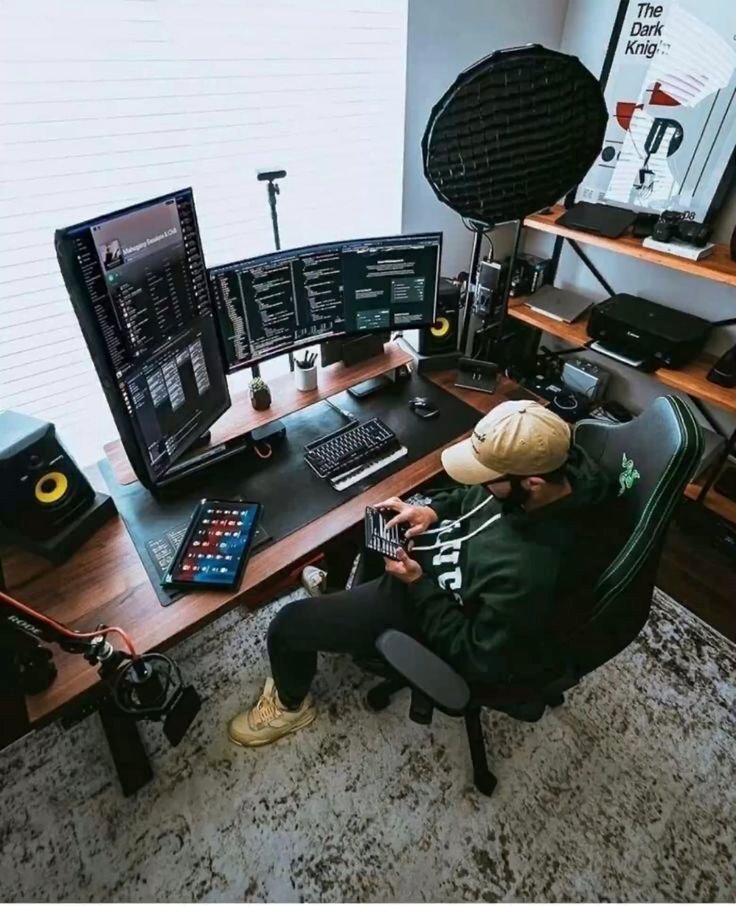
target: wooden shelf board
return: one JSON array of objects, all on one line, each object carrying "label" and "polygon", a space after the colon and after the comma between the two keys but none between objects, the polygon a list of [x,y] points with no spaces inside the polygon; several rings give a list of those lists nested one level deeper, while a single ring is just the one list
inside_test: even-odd
[{"label": "wooden shelf board", "polygon": [[689,394],[725,410],[736,411],[736,389],[722,387],[707,380],[706,376],[715,361],[714,357],[702,356],[679,369],[660,368],[655,373],[655,377],[666,385],[673,388]]},{"label": "wooden shelf board", "polygon": [[[710,510],[725,519],[736,524],[736,501],[730,499],[712,488],[711,488],[707,494],[703,503]],[[696,500],[702,489],[701,478],[696,481],[688,484],[684,495],[691,500]]]},{"label": "wooden shelf board", "polygon": [[[210,448],[311,405],[359,383],[413,361],[412,355],[397,343],[388,343],[384,353],[349,367],[339,363],[324,367],[318,366],[318,387],[312,391],[301,391],[296,388],[293,374],[287,373],[268,382],[272,397],[272,405],[266,410],[258,411],[252,408],[248,391],[233,395],[231,407],[211,428]],[[117,480],[122,485],[130,484],[137,480],[120,440],[105,444],[104,450]],[[202,447],[196,453],[204,452]]]},{"label": "wooden shelf board", "polygon": [[[722,387],[707,380],[706,376],[715,359],[707,355],[703,355],[679,369],[660,368],[651,375],[667,386],[693,396],[727,411],[736,412],[736,389]],[[570,325],[534,311],[524,304],[525,297],[518,297],[510,301],[509,315],[559,338],[575,346],[585,345],[590,339],[587,332],[587,318],[583,317]]]},{"label": "wooden shelf board", "polygon": [[563,207],[555,206],[549,214],[534,214],[524,219],[524,223],[526,227],[601,248],[691,275],[732,286],[736,286],[736,262],[730,258],[729,247],[724,244],[717,244],[712,254],[701,261],[693,261],[646,248],[642,244],[642,240],[627,235],[614,239],[557,225],[556,220],[564,211]]},{"label": "wooden shelf board", "polygon": [[518,297],[509,300],[509,314],[513,317],[543,331],[554,335],[576,346],[585,345],[590,339],[586,329],[587,317],[583,317],[572,323],[563,322],[533,310],[526,305],[526,297]]}]

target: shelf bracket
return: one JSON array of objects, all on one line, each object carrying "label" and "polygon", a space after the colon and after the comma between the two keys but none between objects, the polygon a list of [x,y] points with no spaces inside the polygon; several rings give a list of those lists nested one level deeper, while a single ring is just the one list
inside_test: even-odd
[{"label": "shelf bracket", "polygon": [[597,280],[610,296],[616,295],[613,289],[587,255],[580,247],[575,240],[567,238],[567,242]]},{"label": "shelf bracket", "polygon": [[724,450],[716,467],[710,470],[710,474],[704,483],[696,499],[697,503],[704,503],[706,497],[720,474],[730,455],[736,451],[736,428],[729,436],[712,416],[701,400],[691,395],[688,395],[692,402],[708,423],[713,430],[725,440]]}]

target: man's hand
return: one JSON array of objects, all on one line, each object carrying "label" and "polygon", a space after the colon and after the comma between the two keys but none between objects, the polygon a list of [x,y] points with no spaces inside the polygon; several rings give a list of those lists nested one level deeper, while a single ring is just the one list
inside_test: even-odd
[{"label": "man's hand", "polygon": [[378,509],[388,509],[396,511],[396,515],[389,520],[386,527],[390,528],[400,524],[408,524],[409,528],[406,532],[406,538],[409,539],[421,534],[439,520],[435,511],[430,506],[418,506],[409,504],[396,497],[392,497],[376,505]]},{"label": "man's hand", "polygon": [[386,573],[393,576],[400,581],[407,585],[416,582],[423,574],[420,564],[414,560],[413,561],[402,547],[397,550],[398,560],[393,560],[388,558],[384,558]]}]

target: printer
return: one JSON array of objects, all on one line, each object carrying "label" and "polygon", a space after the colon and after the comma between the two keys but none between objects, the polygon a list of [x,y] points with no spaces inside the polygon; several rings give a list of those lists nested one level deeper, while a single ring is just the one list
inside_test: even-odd
[{"label": "printer", "polygon": [[627,293],[619,293],[592,307],[588,325],[588,334],[595,342],[590,345],[592,349],[645,370],[653,370],[661,366],[677,368],[686,364],[699,354],[714,324],[706,320]]}]

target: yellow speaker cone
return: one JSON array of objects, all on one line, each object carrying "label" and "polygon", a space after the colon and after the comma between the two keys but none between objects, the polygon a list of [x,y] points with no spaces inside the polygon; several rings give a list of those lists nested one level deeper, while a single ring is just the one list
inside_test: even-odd
[{"label": "yellow speaker cone", "polygon": [[450,331],[450,322],[447,318],[441,317],[431,326],[430,331],[433,336],[439,338],[443,337]]},{"label": "yellow speaker cone", "polygon": [[68,489],[68,479],[62,472],[50,472],[41,477],[36,483],[35,488],[35,495],[37,500],[44,504],[48,504],[55,503],[63,497]]}]

